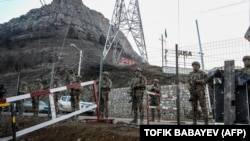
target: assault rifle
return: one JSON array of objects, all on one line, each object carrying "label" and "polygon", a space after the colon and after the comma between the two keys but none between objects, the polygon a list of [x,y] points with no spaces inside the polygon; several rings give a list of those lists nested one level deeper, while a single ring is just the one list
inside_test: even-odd
[{"label": "assault rifle", "polygon": [[128,103],[130,103],[134,101],[135,99],[134,94],[134,90],[130,90],[132,91],[128,91],[127,93],[130,94],[131,98]]}]

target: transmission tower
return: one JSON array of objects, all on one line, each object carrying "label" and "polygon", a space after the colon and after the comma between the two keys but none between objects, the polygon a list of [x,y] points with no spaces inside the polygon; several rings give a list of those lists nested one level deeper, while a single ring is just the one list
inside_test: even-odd
[{"label": "transmission tower", "polygon": [[124,48],[123,45],[119,44],[116,40],[119,32],[127,32],[131,33],[132,36],[138,49],[142,59],[142,62],[147,63],[148,63],[148,60],[146,48],[144,35],[142,25],[139,6],[138,0],[131,0],[127,10],[126,8],[124,0],[116,0],[115,6],[113,12],[111,21],[105,45],[103,52],[103,59],[104,61],[111,47],[113,47],[113,62],[114,64],[118,64],[121,54],[122,53]]}]

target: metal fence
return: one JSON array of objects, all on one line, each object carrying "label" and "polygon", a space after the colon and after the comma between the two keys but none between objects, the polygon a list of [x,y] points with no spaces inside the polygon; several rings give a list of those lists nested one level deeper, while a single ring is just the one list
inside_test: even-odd
[{"label": "metal fence", "polygon": [[[194,45],[188,45],[178,46],[179,55],[178,62],[180,70],[181,70],[180,73],[185,73],[185,69],[188,73],[192,67],[191,64],[193,61],[199,61],[204,67],[203,69],[207,71],[211,70],[218,67],[223,67],[224,65],[224,61],[229,60],[235,60],[235,65],[238,69],[239,68],[243,67],[242,59],[244,55],[250,54],[250,46],[249,41],[248,41],[244,38],[234,38],[236,39],[231,39],[206,43]],[[175,72],[174,68],[176,67],[176,52],[175,48],[170,48],[165,50],[166,54],[165,60],[164,71],[164,72],[169,73]]]}]

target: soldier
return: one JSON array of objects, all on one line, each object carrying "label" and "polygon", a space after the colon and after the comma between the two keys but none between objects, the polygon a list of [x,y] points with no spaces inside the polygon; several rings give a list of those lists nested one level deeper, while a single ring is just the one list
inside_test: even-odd
[{"label": "soldier", "polygon": [[144,113],[143,100],[144,93],[147,85],[147,79],[142,74],[142,70],[141,68],[137,68],[135,72],[135,77],[133,78],[132,79],[130,83],[130,87],[132,91],[132,109],[134,112],[134,119],[129,123],[137,124],[137,121],[138,111],[139,109],[140,115],[140,124],[143,124]]},{"label": "soldier", "polygon": [[245,72],[246,73],[250,74],[250,56],[246,55],[245,57],[244,55],[242,62],[243,60],[244,66],[244,67],[241,71]]},{"label": "soldier", "polygon": [[190,97],[189,101],[190,101],[192,105],[193,115],[193,124],[196,125],[197,123],[198,105],[198,100],[200,104],[204,119],[204,124],[207,125],[208,123],[208,112],[206,104],[205,93],[205,86],[207,82],[207,74],[204,72],[200,70],[200,63],[196,61],[195,61],[192,63],[193,71],[189,73],[188,81],[189,87]]},{"label": "soldier", "polygon": [[100,107],[101,117],[104,118],[108,118],[109,115],[108,110],[109,92],[110,93],[112,86],[112,82],[110,78],[109,77],[109,73],[106,71],[104,71],[103,74],[103,78],[101,84],[98,85],[101,85],[101,90],[100,103]]},{"label": "soldier", "polygon": [[[158,79],[154,79],[153,82],[153,84],[150,90],[150,91],[155,93],[158,95],[150,95],[150,106],[157,106],[156,110],[157,110],[158,123],[159,121],[160,123],[161,115],[161,111],[159,105],[160,107],[161,97],[161,86],[159,85],[159,81]],[[152,108],[151,110],[151,114],[152,118],[151,121],[155,121],[155,108]]]},{"label": "soldier", "polygon": [[[55,110],[58,115],[60,112],[58,108],[58,101],[61,96],[61,93],[59,92],[54,92],[53,97],[54,95],[54,98]],[[63,86],[61,85],[59,77],[55,76],[54,79],[54,86],[53,87],[55,88]]]},{"label": "soldier", "polygon": [[[22,82],[21,85],[21,87],[19,91],[19,95],[25,94],[29,93],[27,85],[27,82]],[[19,116],[23,117],[21,116],[23,116],[24,108],[24,99],[22,99],[21,101],[20,99],[19,106]]]},{"label": "soldier", "polygon": [[[36,118],[38,116],[39,110],[39,104],[40,96],[34,96],[33,98],[32,96],[32,102],[33,114]],[[41,82],[43,81],[39,78],[35,80],[34,83],[34,87],[32,89],[33,93],[35,91],[39,91],[43,90],[43,84]]]},{"label": "soldier", "polygon": [[[5,92],[6,94],[6,89],[5,89],[3,84],[0,84],[0,99],[3,99]],[[1,116],[2,108],[2,107],[0,107],[0,114]]]},{"label": "soldier", "polygon": [[[71,103],[72,111],[76,111],[79,110],[79,99],[83,91],[83,90],[82,86],[77,86],[79,87],[76,87],[72,89],[70,94],[71,96]],[[78,75],[77,77],[76,75],[76,80],[72,83],[81,83],[82,81],[81,82],[82,77]]]},{"label": "soldier", "polygon": [[[243,60],[244,66],[245,67],[241,69],[241,72],[246,73],[249,77],[250,73],[250,56],[249,55],[245,55],[247,56],[244,56],[242,62]],[[250,111],[250,98],[249,100],[250,92],[250,84],[248,80],[247,84],[248,96],[247,95],[248,102],[248,107],[249,105],[248,109],[249,111],[248,114]]]}]

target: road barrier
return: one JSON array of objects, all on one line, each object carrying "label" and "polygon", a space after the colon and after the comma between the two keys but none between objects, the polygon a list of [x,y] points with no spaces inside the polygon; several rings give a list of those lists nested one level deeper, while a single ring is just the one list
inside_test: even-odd
[{"label": "road barrier", "polygon": [[148,126],[150,123],[150,109],[160,109],[173,110],[177,110],[177,109],[176,107],[168,106],[170,107],[164,106],[163,107],[160,103],[160,106],[150,106],[150,101],[149,96],[151,95],[160,96],[161,98],[165,98],[173,100],[176,100],[177,98],[173,96],[162,95],[161,93],[156,93],[148,91],[146,93],[146,101],[147,117],[147,122]]},{"label": "road barrier", "polygon": [[[2,141],[6,141],[16,138],[14,137],[19,137],[26,134],[53,124],[70,118],[74,116],[88,111],[94,109],[92,108],[96,108],[96,113],[97,119],[100,119],[100,114],[98,106],[98,101],[96,85],[96,81],[86,81],[88,82],[76,83],[65,86],[55,88],[39,91],[37,91],[21,95],[9,97],[2,99],[0,99],[0,105],[3,106],[9,105],[9,103],[10,103],[24,99],[31,98],[35,96],[40,96],[50,94],[54,95],[53,94],[56,92],[58,92],[72,89],[73,88],[81,86],[93,85],[93,93],[95,101],[95,104],[85,109],[81,109],[77,111],[59,117],[53,118],[50,120],[33,126],[16,132],[17,133],[13,133],[13,136],[9,136],[1,138],[0,139]],[[54,112],[56,112],[53,110],[54,106],[54,101],[53,96],[51,100],[50,98],[50,103],[52,103],[51,107],[51,111]],[[51,113],[54,114],[56,113]],[[15,120],[14,123],[16,122]]]}]

